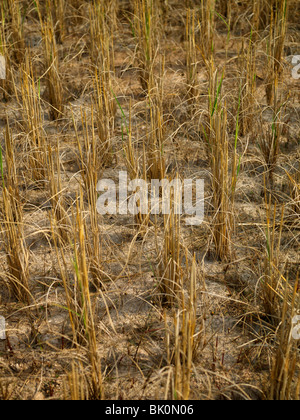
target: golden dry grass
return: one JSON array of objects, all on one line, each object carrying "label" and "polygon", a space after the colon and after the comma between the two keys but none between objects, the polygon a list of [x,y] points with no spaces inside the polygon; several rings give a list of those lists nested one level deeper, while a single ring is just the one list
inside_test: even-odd
[{"label": "golden dry grass", "polygon": [[[0,399],[69,399],[73,400],[128,399],[243,399],[298,400],[300,396],[300,358],[295,321],[300,309],[299,276],[300,206],[299,79],[293,78],[292,56],[300,55],[299,1],[289,0],[224,1],[220,0],[75,0],[2,0],[0,8],[0,52],[6,59],[6,80],[0,80],[0,229],[0,315],[6,318],[6,339],[0,342]],[[126,171],[131,179],[205,180],[205,218],[202,226],[187,226],[186,215],[171,214],[99,215],[97,211],[97,183],[101,178],[118,182],[120,171]],[[141,196],[134,204],[141,207]]]}]

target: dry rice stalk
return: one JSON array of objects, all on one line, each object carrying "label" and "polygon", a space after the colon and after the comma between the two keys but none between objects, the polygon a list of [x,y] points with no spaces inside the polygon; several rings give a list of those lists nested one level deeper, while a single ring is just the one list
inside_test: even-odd
[{"label": "dry rice stalk", "polygon": [[234,201],[234,193],[236,182],[236,157],[235,155],[233,169],[235,172],[230,177],[229,170],[229,139],[227,131],[227,114],[226,103],[221,100],[221,92],[223,80],[223,74],[220,81],[218,81],[218,73],[214,69],[213,63],[211,63],[210,75],[209,104],[209,124],[207,137],[212,174],[213,204],[215,211],[215,216],[213,222],[213,237],[215,245],[217,258],[221,260],[225,260],[230,259],[232,254],[231,239],[234,229],[233,207]]},{"label": "dry rice stalk", "polygon": [[66,29],[65,15],[66,11],[66,2],[69,0],[53,0],[52,7],[52,13],[55,24],[55,33],[57,42],[61,44],[63,43],[65,37]]},{"label": "dry rice stalk", "polygon": [[72,370],[72,374],[68,378],[68,384],[65,383],[65,389],[68,385],[71,395],[71,399],[75,396],[91,400],[101,400],[104,396],[102,380],[101,364],[97,348],[96,324],[95,312],[89,288],[88,263],[88,258],[86,252],[86,246],[85,223],[83,217],[83,194],[81,189],[80,194],[80,198],[77,202],[76,212],[73,223],[74,228],[72,245],[73,249],[73,255],[72,262],[74,277],[73,282],[69,276],[67,268],[66,255],[63,247],[58,248],[55,234],[52,225],[52,232],[66,295],[66,302],[72,327],[74,344],[79,347],[83,348],[85,352],[85,359],[88,366],[86,371],[83,376],[78,377],[78,370]]},{"label": "dry rice stalk", "polygon": [[274,100],[276,105],[278,86],[283,67],[282,66],[282,57],[287,29],[288,7],[288,0],[271,0],[272,5],[271,10],[271,18],[269,39],[268,46],[268,75],[266,89],[267,102],[270,106]]},{"label": "dry rice stalk", "polygon": [[253,121],[255,113],[255,105],[256,83],[256,46],[254,40],[254,33],[251,33],[248,46],[246,52],[243,44],[241,57],[241,92],[240,115],[240,125],[241,135],[245,135],[252,132],[251,131],[253,128]]},{"label": "dry rice stalk", "polygon": [[88,261],[86,253],[86,240],[84,222],[82,217],[83,211],[82,202],[83,204],[83,195],[81,190],[80,202],[77,204],[76,221],[76,232],[74,232],[75,243],[76,245],[74,251],[74,268],[76,275],[75,283],[77,283],[80,293],[80,297],[81,319],[83,323],[84,333],[86,341],[87,357],[90,369],[89,380],[89,399],[96,400],[100,400],[104,397],[103,390],[101,364],[97,349],[97,343],[95,317],[95,313],[89,290],[88,265]]},{"label": "dry rice stalk", "polygon": [[258,144],[262,154],[265,163],[267,176],[268,176],[269,186],[272,187],[274,179],[274,173],[279,156],[280,150],[280,142],[282,135],[283,126],[282,119],[283,110],[285,109],[285,104],[280,105],[276,97],[275,106],[273,113],[273,120],[271,125],[270,123],[266,130],[261,121],[262,131],[261,129],[262,134],[258,136]]},{"label": "dry rice stalk", "polygon": [[[1,227],[5,240],[5,247],[8,269],[8,278],[9,284],[16,299],[29,304],[31,297],[29,286],[29,255],[25,240],[24,231],[23,210],[20,198],[15,160],[14,143],[9,126],[7,121],[7,126],[5,135],[6,157],[6,176],[3,180],[3,218],[1,221]],[[3,164],[1,164],[3,169]]]},{"label": "dry rice stalk", "polygon": [[96,288],[100,288],[102,284],[101,253],[100,231],[99,224],[99,216],[97,212],[97,185],[101,177],[103,169],[102,150],[102,145],[96,137],[94,127],[94,118],[93,107],[91,110],[91,135],[89,132],[89,124],[87,120],[86,112],[81,111],[81,121],[84,128],[84,150],[82,147],[77,130],[73,115],[74,126],[77,139],[80,160],[81,174],[89,206],[92,238],[92,242],[87,244],[87,251],[90,264],[90,268]]},{"label": "dry rice stalk", "polygon": [[180,258],[181,245],[180,244],[180,215],[175,213],[176,202],[178,203],[179,198],[174,196],[171,192],[170,197],[170,214],[164,215],[164,240],[162,254],[162,259],[159,266],[159,278],[161,278],[160,293],[162,299],[162,303],[172,307],[178,302],[180,290],[183,288],[182,280],[182,276]]},{"label": "dry rice stalk", "polygon": [[144,92],[151,91],[153,84],[153,73],[158,46],[159,24],[159,11],[160,9],[159,2],[155,0],[134,0],[134,17],[133,32],[137,46],[137,51],[138,67],[140,75],[140,81]]},{"label": "dry rice stalk", "polygon": [[[146,185],[147,181],[146,154],[145,148],[145,144],[143,144],[143,156],[142,165],[140,165],[137,156],[137,151],[133,140],[132,127],[132,110],[131,101],[130,99],[129,110],[129,123],[126,122],[126,130],[127,142],[125,139],[124,127],[122,125],[122,136],[124,145],[124,149],[125,161],[130,179],[134,180],[139,179],[143,180]],[[145,212],[140,198],[135,201],[134,206],[134,215],[136,227],[138,228],[140,237],[143,237],[146,232],[149,221],[149,217],[148,210]],[[140,192],[140,187],[136,187],[136,193]],[[122,112],[125,116],[123,109]]]},{"label": "dry rice stalk", "polygon": [[[63,192],[61,177],[61,172],[59,154],[59,145],[58,143],[55,151],[56,157],[56,165],[53,157],[53,152],[50,146],[48,148],[47,159],[48,157],[47,168],[47,179],[49,187],[50,199],[52,210],[52,219],[56,221],[54,224],[57,229],[58,243],[69,244],[70,232],[70,222],[69,218],[67,214],[67,209]],[[56,176],[53,174],[57,173]]]},{"label": "dry rice stalk", "polygon": [[53,120],[56,120],[62,117],[64,111],[63,98],[63,86],[61,80],[59,68],[59,60],[57,46],[55,38],[55,31],[51,11],[51,5],[49,0],[47,0],[47,12],[45,18],[43,18],[40,11],[39,0],[36,1],[39,16],[45,49],[45,60],[46,76],[48,92],[48,96],[50,107],[50,115]]},{"label": "dry rice stalk", "polygon": [[89,45],[91,61],[93,65],[101,69],[105,73],[105,77],[109,79],[110,72],[114,72],[114,34],[111,27],[110,17],[112,12],[109,7],[110,3],[103,0],[93,0],[90,11],[90,40]]},{"label": "dry rice stalk", "polygon": [[95,90],[94,101],[96,114],[98,135],[100,146],[100,154],[102,157],[103,165],[106,166],[112,163],[112,151],[111,140],[114,130],[116,110],[116,104],[112,94],[111,77],[106,77],[104,72],[99,72],[98,68],[95,68],[95,76],[94,80]]},{"label": "dry rice stalk", "polygon": [[212,60],[214,52],[214,45],[215,23],[215,14],[216,0],[201,0],[201,8],[200,31],[200,50],[205,63],[209,62]]},{"label": "dry rice stalk", "polygon": [[23,18],[21,14],[20,0],[8,0],[8,9],[10,14],[11,20],[12,41],[13,57],[17,64],[20,64],[23,60],[25,56],[25,44],[24,31]]},{"label": "dry rice stalk", "polygon": [[[197,99],[199,93],[198,91],[197,74],[198,66],[196,46],[195,29],[195,11],[192,12],[192,16],[189,8],[187,12],[186,25],[186,40],[187,44],[186,65],[187,85],[189,105],[193,105],[193,104]],[[189,109],[192,115],[194,112],[193,108]]]},{"label": "dry rice stalk", "polygon": [[286,400],[299,399],[300,380],[299,376],[300,360],[300,355],[298,346],[292,330],[294,317],[299,311],[300,305],[299,294],[297,294],[298,284],[298,278],[292,291],[290,285],[286,281],[285,293],[283,297],[281,323],[277,333],[277,337],[278,341],[277,348],[273,361],[273,364],[271,374],[271,384],[269,396],[269,400]]},{"label": "dry rice stalk", "polygon": [[84,401],[88,400],[88,389],[85,376],[83,373],[84,368],[81,363],[79,367],[75,362],[73,362],[71,371],[67,373],[66,379],[65,379],[63,384],[64,392],[64,400],[79,401]]},{"label": "dry rice stalk", "polygon": [[204,320],[204,316],[197,317],[197,290],[199,286],[197,283],[197,265],[194,257],[191,265],[188,269],[189,277],[189,289],[187,295],[182,288],[180,292],[179,308],[174,315],[174,327],[175,341],[173,351],[170,347],[170,332],[168,327],[166,327],[167,339],[167,352],[170,365],[174,364],[173,375],[171,399],[186,400],[190,399],[191,385],[191,378],[193,366],[198,353],[204,343],[205,332]]},{"label": "dry rice stalk", "polygon": [[273,213],[272,215],[271,194],[268,202],[266,196],[266,215],[267,219],[266,234],[266,249],[264,274],[263,283],[263,301],[266,314],[271,317],[273,322],[276,324],[280,318],[280,292],[282,285],[282,274],[280,270],[280,249],[284,218],[284,208],[282,209],[279,233],[277,240],[276,229],[276,214],[277,208],[275,203]]},{"label": "dry rice stalk", "polygon": [[147,167],[148,177],[151,179],[157,179],[161,180],[165,178],[165,171],[166,173],[165,165],[164,152],[165,130],[164,111],[163,107],[164,89],[163,82],[164,64],[163,62],[161,70],[161,77],[156,79],[155,88],[151,91],[149,91],[148,98],[148,106],[150,114],[150,133],[148,133],[147,162]]},{"label": "dry rice stalk", "polygon": [[114,34],[112,28],[111,20],[113,21],[115,12],[114,1],[109,2],[101,0],[94,0],[90,10],[90,45],[89,45],[91,61],[94,67],[92,71],[95,91],[94,100],[97,122],[99,140],[102,145],[101,153],[103,157],[103,165],[107,165],[111,163],[112,159],[111,140],[114,130],[114,126],[116,111],[116,104],[113,92],[113,82],[112,78],[115,72],[114,65]]},{"label": "dry rice stalk", "polygon": [[27,138],[27,153],[28,167],[32,174],[31,179],[44,184],[46,177],[46,139],[45,134],[43,131],[43,112],[41,108],[41,101],[39,89],[39,83],[34,82],[32,67],[29,52],[25,58],[25,62],[21,69],[21,77],[23,81],[21,88],[22,109],[23,123],[24,130]]}]

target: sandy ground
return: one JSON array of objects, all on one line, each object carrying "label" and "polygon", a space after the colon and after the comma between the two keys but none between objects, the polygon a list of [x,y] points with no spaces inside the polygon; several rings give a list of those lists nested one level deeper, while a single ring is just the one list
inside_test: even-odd
[{"label": "sandy ground", "polygon": [[[192,377],[191,398],[264,398],[268,384],[272,354],[272,340],[262,338],[269,334],[267,324],[259,323],[257,315],[262,311],[259,289],[259,284],[263,271],[265,206],[263,178],[264,166],[255,138],[259,133],[254,130],[252,134],[240,139],[239,152],[244,154],[237,187],[235,211],[236,222],[233,240],[234,258],[230,264],[216,261],[211,246],[210,225],[213,215],[210,204],[211,192],[211,178],[208,158],[202,136],[198,129],[199,115],[191,119],[185,106],[185,47],[182,39],[183,25],[176,13],[161,46],[166,55],[165,88],[165,106],[170,118],[166,133],[165,154],[170,173],[177,170],[183,177],[205,178],[206,209],[204,224],[199,227],[189,227],[182,221],[182,242],[195,257],[199,268],[197,316],[205,318],[205,335],[203,345],[196,358]],[[137,238],[133,218],[129,216],[99,216],[101,228],[103,267],[109,279],[102,294],[94,293],[93,300],[97,315],[98,350],[102,361],[106,397],[123,399],[164,398],[169,369],[166,354],[164,311],[157,302],[157,279],[154,272],[160,259],[157,250],[162,243],[162,218],[159,219],[158,236],[152,225],[142,241]],[[24,207],[26,243],[30,251],[30,282],[36,303],[33,308],[27,308],[15,301],[9,293],[5,277],[6,261],[2,240],[0,258],[1,269],[0,314],[7,319],[7,339],[0,342],[0,384],[9,385],[12,398],[33,399],[62,398],[64,378],[74,360],[85,362],[84,352],[70,347],[71,333],[65,303],[64,291],[51,236],[49,213],[51,209],[46,191],[29,189],[25,179],[19,186]],[[89,58],[86,52],[86,24],[79,24],[70,30],[63,45],[59,46],[65,99],[68,105],[64,119],[57,123],[50,122],[45,106],[45,127],[49,143],[54,146],[59,138],[63,185],[68,200],[73,203],[81,181],[78,171],[76,141],[70,117],[72,107],[79,125],[80,106],[89,109],[92,89],[87,65]],[[286,224],[283,234],[281,248],[282,263],[286,263],[290,277],[294,280],[299,268],[299,240],[300,224],[290,205],[290,185],[284,171],[293,172],[299,165],[299,81],[292,80],[290,63],[286,58],[282,88],[283,93],[290,91],[290,100],[285,112],[286,129],[281,140],[279,161],[275,173],[274,193],[278,202],[278,213],[282,204],[286,204],[285,217]],[[145,102],[133,62],[134,47],[128,23],[123,19],[119,24],[120,36],[115,36],[115,91],[128,116],[129,97],[132,101],[135,144],[140,152],[145,134]],[[114,160],[111,167],[104,169],[103,178],[117,179],[118,171],[126,169],[122,153],[121,114],[118,109],[113,137]],[[21,146],[23,140],[18,130],[20,115],[19,104],[14,100],[0,103],[0,141],[4,142],[3,130],[7,113],[15,137]],[[37,24],[27,20],[25,26],[26,42],[37,56],[41,56],[41,39]],[[240,32],[238,27],[230,42],[232,77],[226,80],[228,91],[236,76],[236,58],[241,43]],[[257,84],[257,102],[262,109],[266,107],[264,70],[262,61]],[[220,30],[217,35],[216,60],[220,67],[224,62],[224,45],[226,41],[226,32]],[[203,67],[198,74],[204,109],[206,105],[207,77]],[[299,27],[297,32],[292,27],[287,38],[287,48],[293,50],[299,41]],[[172,311],[165,309],[167,324],[172,325]],[[265,122],[271,121],[267,109],[263,116]],[[36,72],[42,72],[42,67],[37,59]],[[235,103],[229,103],[229,111],[234,113]]]}]

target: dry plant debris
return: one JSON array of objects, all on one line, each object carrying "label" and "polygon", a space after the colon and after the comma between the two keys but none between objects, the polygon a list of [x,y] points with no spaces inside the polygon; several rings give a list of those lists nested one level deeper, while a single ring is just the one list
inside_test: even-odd
[{"label": "dry plant debris", "polygon": [[[0,344],[0,400],[18,399],[29,400],[169,399],[173,400],[240,399],[300,400],[300,294],[299,290],[300,201],[300,4],[298,0],[53,0],[1,0],[0,11],[0,315],[1,319]],[[130,179],[139,179],[136,192],[152,180],[205,180],[203,224],[187,225],[187,215],[174,210],[175,192],[169,196],[170,213],[143,211],[143,194],[127,199],[136,213],[98,214],[99,180],[109,180],[115,185],[125,171]]]}]

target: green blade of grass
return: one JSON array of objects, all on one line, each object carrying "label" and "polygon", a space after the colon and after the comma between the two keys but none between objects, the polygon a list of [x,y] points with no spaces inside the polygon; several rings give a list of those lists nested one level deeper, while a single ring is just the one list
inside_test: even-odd
[{"label": "green blade of grass", "polygon": [[221,91],[222,86],[224,78],[224,74],[223,73],[219,84],[217,90],[216,96],[213,107],[211,115],[211,117],[213,117],[217,107],[217,105]]}]

